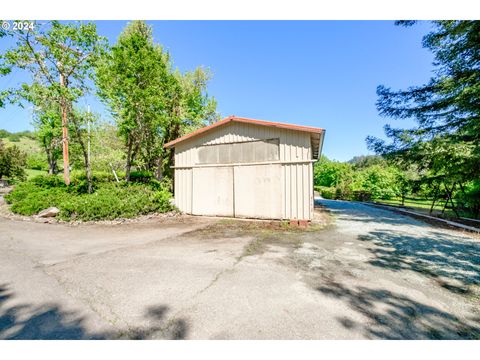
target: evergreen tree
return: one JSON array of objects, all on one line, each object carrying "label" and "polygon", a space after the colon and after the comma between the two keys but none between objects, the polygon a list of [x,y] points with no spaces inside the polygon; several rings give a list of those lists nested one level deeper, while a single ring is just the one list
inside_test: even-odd
[{"label": "evergreen tree", "polygon": [[[433,52],[435,59],[434,64],[435,68],[434,75],[427,84],[411,87],[405,90],[394,91],[384,86],[378,86],[377,91],[378,96],[377,107],[381,115],[397,120],[414,119],[417,125],[412,128],[395,128],[385,125],[385,133],[392,140],[389,144],[378,138],[366,137],[369,148],[395,162],[404,170],[413,164],[422,176],[421,181],[434,187],[432,209],[442,185],[454,208],[452,199],[457,187],[465,194],[465,185],[480,177],[480,21],[433,21],[433,30],[423,38],[423,46]],[[412,21],[397,22],[406,26],[413,25]]]},{"label": "evergreen tree", "polygon": [[[386,135],[394,141],[388,144],[381,140],[371,137],[366,138],[369,146],[378,153],[393,156],[403,156],[418,163],[425,163],[425,159],[430,159],[427,163],[433,162],[431,149],[426,149],[424,143],[431,141],[433,146],[440,146],[450,152],[459,151],[458,144],[462,144],[463,158],[462,167],[457,167],[455,172],[468,171],[469,176],[478,176],[480,171],[480,21],[433,21],[434,30],[423,38],[423,46],[435,54],[435,76],[425,85],[411,87],[406,90],[394,91],[384,86],[379,86],[377,90],[378,98],[377,107],[381,115],[395,119],[415,119],[417,126],[409,129],[398,129],[385,125]],[[398,22],[408,27],[414,22]]]}]

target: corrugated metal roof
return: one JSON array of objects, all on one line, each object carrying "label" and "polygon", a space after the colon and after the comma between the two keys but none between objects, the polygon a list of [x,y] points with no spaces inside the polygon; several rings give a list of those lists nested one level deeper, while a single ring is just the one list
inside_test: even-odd
[{"label": "corrugated metal roof", "polygon": [[273,127],[293,130],[317,134],[322,134],[325,130],[321,128],[310,127],[283,123],[260,120],[240,117],[237,117],[232,115],[224,119],[213,124],[199,129],[174,140],[164,145],[165,148],[169,148],[174,146],[178,143],[190,139],[215,128],[221,126],[225,125],[231,122],[235,122],[252,124],[256,125]]}]

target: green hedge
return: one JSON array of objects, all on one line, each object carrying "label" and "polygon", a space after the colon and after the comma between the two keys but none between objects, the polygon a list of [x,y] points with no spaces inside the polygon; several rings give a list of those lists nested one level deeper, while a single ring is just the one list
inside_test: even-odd
[{"label": "green hedge", "polygon": [[59,176],[38,176],[30,180],[18,184],[12,192],[5,196],[6,201],[12,205],[11,210],[15,213],[26,215],[33,215],[44,209],[54,206],[60,209],[59,218],[65,220],[110,220],[118,218],[129,218],[154,212],[165,212],[173,209],[170,202],[171,195],[161,183],[145,184],[132,183],[100,182],[95,183],[95,191],[91,194],[84,193],[84,183],[79,179],[77,183],[73,183],[67,187]]},{"label": "green hedge", "polygon": [[314,189],[319,192],[322,197],[326,199],[333,199],[337,198],[335,196],[336,191],[335,187],[316,186],[315,185]]}]

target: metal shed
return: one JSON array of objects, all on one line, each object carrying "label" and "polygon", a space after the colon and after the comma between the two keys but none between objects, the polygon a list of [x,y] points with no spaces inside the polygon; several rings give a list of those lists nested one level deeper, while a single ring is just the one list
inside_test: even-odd
[{"label": "metal shed", "polygon": [[230,116],[218,122],[198,130],[165,144],[166,148],[174,148],[174,189],[175,205],[184,213],[200,215],[271,219],[311,220],[313,213],[313,164],[320,156],[325,132],[324,129]]}]

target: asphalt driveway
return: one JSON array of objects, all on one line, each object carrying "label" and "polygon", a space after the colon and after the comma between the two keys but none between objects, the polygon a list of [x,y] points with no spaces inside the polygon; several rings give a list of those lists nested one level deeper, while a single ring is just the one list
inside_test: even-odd
[{"label": "asphalt driveway", "polygon": [[138,224],[72,226],[0,219],[0,339],[342,339],[388,338],[395,339],[480,338],[480,241],[470,235],[436,228],[407,217],[361,204],[336,201],[321,201],[332,213],[332,224],[325,229],[298,230],[292,231],[273,224],[195,217],[154,219]]}]

